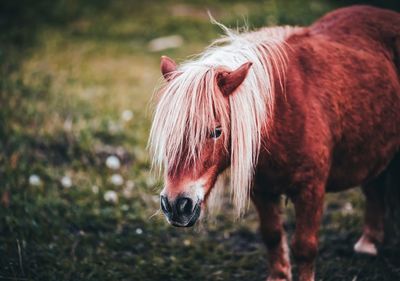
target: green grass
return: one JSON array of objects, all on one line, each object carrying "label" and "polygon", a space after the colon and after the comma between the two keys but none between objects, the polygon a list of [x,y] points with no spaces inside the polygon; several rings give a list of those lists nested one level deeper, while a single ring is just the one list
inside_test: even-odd
[{"label": "green grass", "polygon": [[[192,229],[177,229],[168,225],[159,213],[158,193],[161,183],[151,172],[146,146],[151,113],[149,101],[159,77],[159,56],[164,53],[181,61],[191,54],[199,52],[219,35],[219,30],[208,22],[207,9],[220,21],[232,27],[240,26],[247,20],[251,29],[266,25],[287,24],[306,25],[325,12],[337,7],[337,3],[320,1],[189,1],[44,1],[26,1],[3,1],[1,9],[0,36],[0,230],[0,280],[261,280],[266,277],[266,254],[258,233],[257,218],[252,208],[241,221],[233,221],[231,205],[226,204],[223,214]],[[400,258],[398,249],[386,247],[380,257],[372,258],[354,255],[351,247],[361,233],[362,200],[358,190],[329,196],[321,234],[321,247],[318,262],[317,280],[400,280]],[[148,50],[148,42],[155,37],[180,34],[185,42],[180,48],[153,53]],[[109,154],[119,155],[122,167],[114,173],[106,167],[105,160]],[[288,206],[286,227],[291,234],[294,228],[293,209]],[[125,183],[116,187],[109,181],[113,173],[121,174]],[[118,202],[107,202],[103,197],[109,190],[117,192]],[[72,179],[72,186],[66,189],[60,182],[65,175]],[[133,119],[125,122],[121,115],[125,109],[133,112]],[[42,182],[36,186],[29,184],[30,175],[38,175]],[[351,203],[354,209],[350,214],[342,211],[346,203]],[[388,6],[395,7],[395,2],[387,2]]]}]

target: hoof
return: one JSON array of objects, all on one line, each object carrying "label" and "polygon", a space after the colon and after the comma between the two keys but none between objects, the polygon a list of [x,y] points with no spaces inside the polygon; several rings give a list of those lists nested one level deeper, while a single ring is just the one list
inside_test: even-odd
[{"label": "hoof", "polygon": [[376,256],[378,252],[377,249],[376,245],[368,239],[363,235],[354,246],[354,251],[358,253],[365,254],[373,256]]}]

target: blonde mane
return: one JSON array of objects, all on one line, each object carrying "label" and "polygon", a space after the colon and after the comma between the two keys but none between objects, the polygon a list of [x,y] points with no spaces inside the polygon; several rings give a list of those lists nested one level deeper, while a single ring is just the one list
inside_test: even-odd
[{"label": "blonde mane", "polygon": [[[158,165],[159,169],[176,166],[177,163],[195,163],[202,146],[218,119],[225,135],[232,137],[225,142],[231,142],[231,164],[230,169],[231,193],[238,216],[244,211],[248,204],[249,195],[262,141],[262,133],[272,120],[275,90],[274,85],[275,81],[279,81],[283,87],[287,56],[285,39],[298,29],[291,27],[282,27],[266,28],[251,32],[241,33],[233,31],[220,24],[226,34],[223,38],[217,40],[201,54],[193,60],[183,63],[176,72],[173,80],[159,87],[159,98],[150,133],[149,146],[153,156],[153,164]],[[215,91],[215,81],[216,69],[223,68],[234,70],[243,64],[249,61],[253,63],[245,80],[235,93],[229,96],[229,112],[224,101],[225,97]],[[219,202],[218,198],[213,197],[208,203]],[[214,187],[211,197],[219,193]]]}]

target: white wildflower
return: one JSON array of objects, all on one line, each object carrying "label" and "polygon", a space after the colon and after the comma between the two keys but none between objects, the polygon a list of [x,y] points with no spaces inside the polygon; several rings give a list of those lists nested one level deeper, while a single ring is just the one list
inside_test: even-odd
[{"label": "white wildflower", "polygon": [[143,234],[143,230],[140,228],[136,228],[136,232],[135,230],[136,234],[140,235]]},{"label": "white wildflower", "polygon": [[348,203],[345,203],[342,209],[342,213],[345,215],[352,214],[354,211],[352,204],[350,202],[346,202]]},{"label": "white wildflower", "polygon": [[115,191],[111,190],[109,190],[104,193],[104,200],[107,202],[113,203],[117,203],[118,201],[118,195]]},{"label": "white wildflower", "polygon": [[41,180],[39,176],[35,174],[31,174],[33,175],[30,175],[29,180],[29,184],[32,186],[39,186],[41,184]]},{"label": "white wildflower", "polygon": [[70,188],[72,185],[72,181],[70,177],[66,176],[64,176],[63,178],[62,176],[61,182],[60,180],[62,186],[65,188]]},{"label": "white wildflower", "polygon": [[133,112],[129,110],[125,110],[121,113],[121,117],[123,121],[128,122],[131,120],[132,120],[133,116]]},{"label": "white wildflower", "polygon": [[95,194],[98,194],[99,192],[99,187],[95,185],[93,185],[91,189],[93,190],[91,191]]},{"label": "white wildflower", "polygon": [[113,174],[110,179],[111,183],[116,186],[121,186],[124,182],[124,181],[123,177],[119,174]]},{"label": "white wildflower", "polygon": [[112,155],[108,157],[107,157],[106,161],[106,165],[109,169],[116,170],[120,168],[121,164],[119,158],[113,155]]},{"label": "white wildflower", "polygon": [[132,192],[134,188],[135,184],[132,180],[128,180],[126,183],[126,185],[122,192],[124,196],[124,197],[128,199],[132,197]]}]

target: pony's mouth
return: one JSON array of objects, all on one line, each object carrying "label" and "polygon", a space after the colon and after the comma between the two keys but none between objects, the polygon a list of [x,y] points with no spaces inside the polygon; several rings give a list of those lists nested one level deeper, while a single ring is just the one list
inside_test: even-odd
[{"label": "pony's mouth", "polygon": [[198,201],[194,207],[192,214],[188,217],[174,217],[176,216],[168,217],[167,215],[167,219],[170,224],[176,227],[189,227],[193,226],[199,217],[201,212],[201,201]]}]

